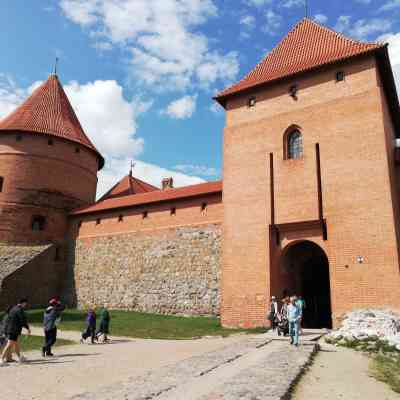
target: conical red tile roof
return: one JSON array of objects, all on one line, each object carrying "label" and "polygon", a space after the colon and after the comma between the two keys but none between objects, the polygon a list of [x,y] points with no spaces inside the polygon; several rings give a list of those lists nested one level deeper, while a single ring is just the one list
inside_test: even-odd
[{"label": "conical red tile roof", "polygon": [[144,193],[160,190],[160,189],[136,178],[130,174],[126,176],[113,187],[105,194],[98,200],[101,201],[105,200],[118,197],[122,197],[135,194]]},{"label": "conical red tile roof", "polygon": [[89,139],[84,132],[78,119],[59,81],[57,76],[53,74],[41,86],[36,89],[28,99],[11,114],[0,121],[0,132],[14,130],[25,131],[33,133],[50,135],[78,143],[88,148],[96,153],[99,158],[99,170],[104,164],[104,159]]},{"label": "conical red tile roof", "polygon": [[368,43],[363,43],[346,37],[307,18],[305,18],[294,27],[288,34],[247,76],[237,83],[229,87],[218,94],[215,99],[222,103],[228,96],[259,85],[274,81],[327,64],[332,63],[379,49],[385,46],[384,44]]}]

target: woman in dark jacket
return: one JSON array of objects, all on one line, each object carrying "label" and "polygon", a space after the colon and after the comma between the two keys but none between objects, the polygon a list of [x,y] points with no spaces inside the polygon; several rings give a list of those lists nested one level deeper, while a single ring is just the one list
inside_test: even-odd
[{"label": "woman in dark jacket", "polygon": [[91,337],[91,343],[94,344],[96,337],[96,314],[94,310],[93,309],[89,309],[87,316],[86,323],[87,321],[87,327],[86,331],[82,333],[81,343],[82,343],[89,337]]},{"label": "woman in dark jacket", "polygon": [[98,340],[101,335],[104,335],[103,342],[105,344],[108,340],[109,329],[110,317],[109,310],[108,312],[107,308],[103,307],[101,315],[100,325],[98,330],[96,333],[96,340]]},{"label": "woman in dark jacket", "polygon": [[26,361],[26,358],[21,354],[19,345],[18,340],[22,332],[22,328],[27,329],[29,335],[31,333],[26,317],[24,310],[27,307],[28,301],[26,298],[20,300],[18,304],[10,309],[8,316],[7,323],[5,329],[5,333],[8,340],[6,345],[3,351],[0,362],[0,366],[6,365],[7,359],[11,355],[13,348],[17,355],[19,363],[22,363]]}]

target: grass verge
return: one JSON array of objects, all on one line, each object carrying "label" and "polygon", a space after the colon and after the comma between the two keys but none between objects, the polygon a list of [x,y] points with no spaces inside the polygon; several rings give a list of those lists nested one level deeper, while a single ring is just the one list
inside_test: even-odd
[{"label": "grass verge", "polygon": [[391,355],[381,355],[379,354],[372,358],[370,368],[373,376],[377,379],[388,384],[394,392],[400,393],[400,357]]},{"label": "grass verge", "polygon": [[[189,339],[207,336],[221,336],[225,337],[233,334],[242,333],[263,333],[267,331],[267,328],[245,329],[228,329],[222,327],[218,318],[212,317],[192,317],[172,316],[116,310],[110,310],[111,317],[110,330],[112,336],[122,336],[140,338],[163,339]],[[86,312],[74,309],[68,309],[63,313],[61,322],[59,328],[63,330],[84,331],[85,327]],[[42,324],[43,314],[43,310],[29,310],[27,314],[29,322],[37,326]]]},{"label": "grass verge", "polygon": [[[30,335],[31,336],[26,335],[22,335],[20,338],[20,344],[23,352],[25,352],[33,350],[39,350],[43,347],[44,338],[40,336]],[[57,339],[55,346],[56,347],[76,344],[75,342],[68,340],[61,339]]]}]

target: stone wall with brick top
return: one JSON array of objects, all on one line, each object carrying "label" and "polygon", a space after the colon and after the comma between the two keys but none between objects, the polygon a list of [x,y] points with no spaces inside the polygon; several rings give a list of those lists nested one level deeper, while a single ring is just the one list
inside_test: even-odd
[{"label": "stone wall with brick top", "polygon": [[174,228],[82,238],[70,241],[69,247],[67,300],[81,308],[104,305],[110,308],[128,309],[138,311],[165,314],[185,314],[190,315],[219,314],[220,298],[219,290],[220,268],[221,228],[219,224],[207,224],[195,226]]}]

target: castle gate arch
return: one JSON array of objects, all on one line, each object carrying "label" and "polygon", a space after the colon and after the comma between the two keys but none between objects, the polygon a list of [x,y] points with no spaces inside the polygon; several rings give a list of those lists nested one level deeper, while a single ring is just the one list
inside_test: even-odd
[{"label": "castle gate arch", "polygon": [[323,249],[315,243],[310,241],[305,240],[291,243],[281,253],[279,266],[282,279],[281,285],[282,289],[282,296],[296,294],[304,297],[306,305],[303,316],[303,326],[307,328],[331,328],[332,324],[331,315],[331,297],[329,271],[329,261]]}]

